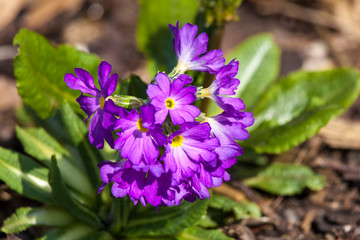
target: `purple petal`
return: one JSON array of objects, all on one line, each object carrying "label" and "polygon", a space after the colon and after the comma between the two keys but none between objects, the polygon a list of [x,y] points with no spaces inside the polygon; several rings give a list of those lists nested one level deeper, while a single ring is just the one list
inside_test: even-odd
[{"label": "purple petal", "polygon": [[108,113],[119,117],[121,118],[126,117],[128,113],[125,108],[118,106],[110,99],[105,101],[103,110]]},{"label": "purple petal", "polygon": [[92,76],[86,71],[82,69],[78,68],[74,70],[77,75],[79,78],[69,73],[66,74],[64,80],[68,87],[75,90],[79,90],[83,93],[85,93],[89,94],[93,96],[98,96],[101,92],[95,87]]},{"label": "purple petal", "polygon": [[111,72],[111,68],[112,68],[110,64],[104,61],[102,61],[98,68],[98,75],[99,83],[102,94],[104,97],[105,98],[109,96],[114,92],[116,88],[118,75],[116,74],[114,74],[109,78]]},{"label": "purple petal", "polygon": [[101,149],[103,148],[104,142],[104,130],[102,126],[102,121],[101,123],[102,118],[101,114],[102,114],[100,110],[99,110],[97,111],[96,111],[91,120],[89,127],[89,140],[96,148]]},{"label": "purple petal", "polygon": [[85,96],[82,94],[76,100],[79,104],[81,108],[88,116],[88,118],[84,120],[87,121],[96,110],[100,107],[98,103],[98,101],[95,97],[91,97]]},{"label": "purple petal", "polygon": [[155,77],[156,82],[158,85],[160,89],[165,95],[169,96],[170,92],[170,81],[167,75],[163,73],[159,72]]}]

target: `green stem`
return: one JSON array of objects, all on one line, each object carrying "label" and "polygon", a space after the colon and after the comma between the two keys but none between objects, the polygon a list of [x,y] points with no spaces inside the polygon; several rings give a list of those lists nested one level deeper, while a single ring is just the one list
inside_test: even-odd
[{"label": "green stem", "polygon": [[[222,40],[224,27],[223,25],[219,26],[216,25],[212,28],[209,40],[209,46],[208,51],[215,49],[220,49]],[[205,88],[209,87],[214,80],[216,75],[212,74],[206,73],[204,78],[203,87]],[[200,108],[201,112],[202,112],[206,113],[207,111],[211,100],[207,98],[204,98],[201,102],[201,106]]]}]

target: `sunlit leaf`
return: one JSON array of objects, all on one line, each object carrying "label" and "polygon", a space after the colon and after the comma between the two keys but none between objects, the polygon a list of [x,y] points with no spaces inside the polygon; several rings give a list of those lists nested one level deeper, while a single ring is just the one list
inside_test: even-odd
[{"label": "sunlit leaf", "polygon": [[274,163],[264,170],[260,172],[257,176],[245,180],[244,182],[247,186],[258,188],[271,193],[281,195],[292,195],[300,193],[307,187],[315,191],[320,190],[326,185],[326,181],[324,176],[316,174],[307,166],[291,164],[287,163]]},{"label": "sunlit leaf", "polygon": [[337,116],[350,106],[356,99],[359,95],[360,89],[360,76],[357,71],[349,69],[337,69],[328,71],[314,72],[306,72],[300,71],[289,75],[270,88],[260,100],[253,110],[255,121],[254,125],[250,129],[250,137],[247,141],[243,143],[252,147],[258,152],[275,153],[281,153],[301,143],[317,133],[319,129],[323,126],[331,119]]},{"label": "sunlit leaf", "polygon": [[15,213],[5,220],[2,227],[1,226],[1,231],[8,233],[18,233],[25,230],[30,226],[39,225],[55,227],[63,227],[72,224],[75,220],[75,219],[62,210],[57,208],[52,208],[48,207],[44,208],[36,208],[24,207],[22,208],[18,208]]},{"label": "sunlit leaf", "polygon": [[29,198],[48,203],[52,203],[51,192],[51,188],[48,183],[47,178],[48,173],[48,169],[44,167],[30,158],[26,156],[0,147],[0,179],[6,183],[10,188],[25,196]]},{"label": "sunlit leaf", "polygon": [[[230,96],[241,98],[244,102],[248,111],[252,109],[260,99],[261,96],[265,91],[276,79],[279,72],[280,60],[280,51],[272,36],[268,34],[260,34],[249,39],[239,44],[226,58],[228,62],[235,58],[239,61],[239,70],[236,78],[240,80],[240,83],[235,96]],[[223,111],[213,102],[211,102],[209,107],[208,114],[212,116],[220,113]]]},{"label": "sunlit leaf", "polygon": [[85,53],[73,47],[65,45],[60,45],[56,48],[50,44],[48,40],[36,33],[22,28],[13,40],[14,45],[19,45],[19,54],[14,60],[14,71],[17,81],[18,91],[24,102],[33,108],[41,118],[47,118],[53,115],[55,111],[63,102],[69,102],[73,108],[82,113],[78,103],[76,102],[76,98],[80,95],[79,91],[72,90],[67,87],[64,81],[64,77],[66,73],[74,73],[74,68],[83,68],[90,72],[92,75],[96,75],[98,66],[100,62],[99,58],[95,55]]}]

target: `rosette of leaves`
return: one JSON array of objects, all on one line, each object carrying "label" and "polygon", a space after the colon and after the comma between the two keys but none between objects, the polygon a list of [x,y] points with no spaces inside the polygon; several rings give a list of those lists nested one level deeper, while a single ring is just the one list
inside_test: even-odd
[{"label": "rosette of leaves", "polygon": [[[16,133],[23,146],[25,154],[6,149],[0,147],[0,178],[12,189],[29,198],[43,203],[42,207],[22,207],[4,221],[0,231],[7,233],[18,233],[36,225],[46,226],[41,239],[121,239],[194,239],[230,239],[219,230],[208,230],[198,224],[206,214],[209,201],[197,201],[193,203],[184,203],[177,207],[159,208],[136,206],[127,198],[116,199],[111,196],[107,187],[101,194],[97,194],[97,190],[100,185],[98,163],[106,159],[115,158],[115,153],[110,150],[98,150],[88,142],[88,127],[76,111],[80,110],[70,101],[73,91],[64,88],[63,74],[71,70],[75,63],[95,72],[100,59],[94,55],[86,54],[66,45],[61,45],[57,48],[53,47],[43,36],[27,30],[21,30],[14,40],[14,44],[19,45],[19,55],[14,59],[15,74],[17,79],[19,91],[25,103],[33,109],[26,107],[18,112],[19,121],[24,125],[36,125],[36,127],[16,127]],[[138,77],[132,76],[122,82],[118,93],[140,96],[146,91],[146,86]],[[49,65],[46,59],[50,58],[57,63],[57,67],[41,71],[41,66],[45,67]]]}]

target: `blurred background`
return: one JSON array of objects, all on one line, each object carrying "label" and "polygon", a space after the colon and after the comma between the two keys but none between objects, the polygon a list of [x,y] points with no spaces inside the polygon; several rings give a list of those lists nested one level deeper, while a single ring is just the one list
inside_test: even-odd
[{"label": "blurred background", "polygon": [[[64,43],[74,45],[81,50],[97,54],[102,59],[111,63],[114,71],[119,74],[120,79],[127,77],[131,73],[136,73],[148,82],[150,78],[145,69],[146,57],[137,50],[136,30],[139,8],[136,0],[0,0],[0,145],[9,148],[21,150],[20,144],[15,137],[15,109],[22,105],[21,98],[18,96],[13,71],[12,60],[17,54],[17,47],[12,46],[12,39],[20,28],[27,28],[43,34],[55,45]],[[240,42],[257,33],[270,32],[282,50],[280,76],[299,69],[318,70],[339,67],[351,67],[360,69],[360,0],[245,0],[237,11],[240,20],[226,24],[222,48],[226,54]],[[325,196],[316,195],[315,200],[306,196],[298,201],[286,200],[284,218],[293,223],[302,233],[319,232],[328,239],[339,239],[333,231],[333,226],[342,226],[360,223],[360,216],[349,219],[348,209],[360,209],[359,187],[360,175],[337,170],[324,175],[339,189],[326,196],[332,198],[327,202],[331,208],[340,210],[330,217],[330,222],[325,215],[317,222],[308,211],[299,212],[304,204],[310,204],[313,209],[326,202]],[[303,160],[310,155],[316,160],[313,164],[321,165],[323,156],[319,153],[325,148],[325,154],[341,166],[358,165],[360,157],[360,102],[358,99],[355,104],[339,118],[332,121],[313,138],[301,146],[289,152],[287,156],[294,155],[298,162]],[[0,223],[19,206],[34,204],[10,191],[6,185],[0,184]],[[360,239],[360,228],[350,230],[353,238]],[[338,235],[348,239],[346,229],[340,228]],[[287,235],[291,236],[290,231],[297,231],[289,229],[288,232],[274,234],[273,238]],[[277,197],[277,204],[274,208],[281,206],[282,199]],[[306,216],[310,224],[304,221]]]}]

